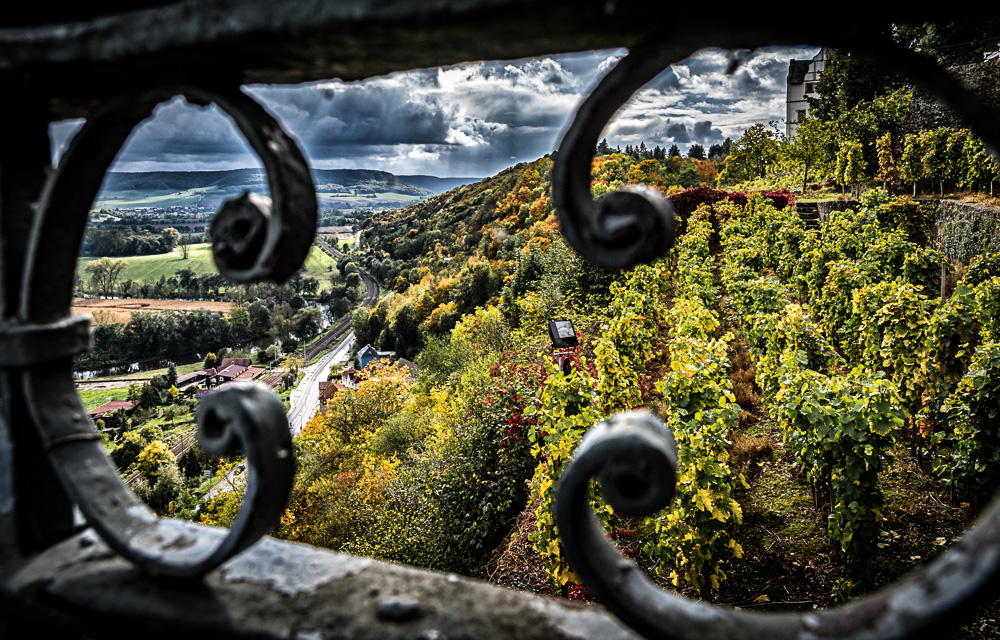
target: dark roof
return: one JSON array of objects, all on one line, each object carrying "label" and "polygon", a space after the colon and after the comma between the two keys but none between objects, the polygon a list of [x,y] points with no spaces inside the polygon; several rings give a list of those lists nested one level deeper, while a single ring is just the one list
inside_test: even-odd
[{"label": "dark roof", "polygon": [[221,362],[219,366],[220,369],[224,369],[232,365],[237,365],[242,367],[246,367],[250,366],[252,362],[250,358],[224,358]]},{"label": "dark roof", "polygon": [[235,364],[230,364],[229,366],[222,368],[216,369],[216,375],[227,378],[236,378],[246,367]]},{"label": "dark roof", "polygon": [[236,376],[235,380],[241,381],[244,380],[251,380],[266,370],[266,367],[256,366],[252,366],[247,368],[237,376]]},{"label": "dark roof", "polygon": [[804,82],[805,76],[808,72],[812,60],[800,60],[792,59],[789,63],[789,68],[787,78],[787,84],[800,84]]},{"label": "dark roof", "polygon": [[90,416],[96,416],[110,414],[120,409],[128,410],[134,406],[134,402],[127,400],[114,400],[108,402],[93,410],[89,411]]},{"label": "dark roof", "polygon": [[190,380],[193,380],[198,378],[202,375],[199,371],[195,371],[190,373],[179,376],[176,381],[176,384],[180,385]]},{"label": "dark roof", "polygon": [[206,370],[197,370],[187,374],[177,377],[177,385],[181,385],[196,381],[215,375],[215,369],[210,369]]},{"label": "dark roof", "polygon": [[332,398],[335,393],[339,391],[350,390],[349,387],[344,386],[344,385],[334,381],[320,381],[318,384],[320,400]]}]

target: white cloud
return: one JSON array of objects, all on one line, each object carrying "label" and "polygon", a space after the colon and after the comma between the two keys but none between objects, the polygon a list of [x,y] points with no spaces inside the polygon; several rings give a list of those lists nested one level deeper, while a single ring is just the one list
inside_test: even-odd
[{"label": "white cloud", "polygon": [[[530,161],[555,149],[576,108],[597,82],[625,53],[621,51],[595,52],[510,61],[471,63],[392,74],[359,82],[326,81],[294,86],[249,86],[244,90],[262,103],[298,141],[312,164],[321,168],[379,168],[402,173],[487,176],[517,161]],[[606,128],[605,135],[613,146],[646,142],[647,146],[696,143],[709,145],[728,137],[737,138],[750,124],[783,118],[787,60],[812,56],[816,49],[798,48],[744,52],[734,73],[728,74],[734,54],[713,48],[670,66],[632,99]],[[226,115],[214,108],[203,109],[175,100],[160,107],[152,120],[136,131],[118,161],[118,169],[202,169],[259,165]],[[53,153],[56,158],[80,124],[77,120],[52,125]]]}]

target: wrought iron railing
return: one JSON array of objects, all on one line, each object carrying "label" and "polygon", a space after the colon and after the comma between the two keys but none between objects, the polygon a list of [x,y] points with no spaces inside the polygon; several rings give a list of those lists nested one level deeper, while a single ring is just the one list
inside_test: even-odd
[{"label": "wrought iron railing", "polygon": [[[72,358],[88,348],[89,322],[70,313],[71,285],[85,220],[104,175],[132,129],[161,102],[179,94],[198,104],[213,102],[229,113],[265,165],[272,202],[243,198],[225,203],[212,224],[213,251],[221,271],[234,280],[285,279],[302,264],[315,230],[316,201],[307,166],[294,142],[260,106],[239,90],[240,83],[359,78],[405,68],[619,46],[631,51],[582,104],[559,149],[553,193],[566,238],[584,255],[604,267],[623,267],[658,257],[674,242],[671,206],[654,190],[620,191],[594,204],[590,197],[590,159],[602,129],[620,105],[663,68],[708,45],[740,50],[805,41],[846,49],[886,65],[933,90],[995,149],[1000,147],[1000,127],[989,110],[934,63],[891,43],[888,18],[866,9],[864,25],[846,6],[810,21],[808,9],[795,18],[808,27],[808,38],[758,7],[733,10],[721,24],[708,7],[680,9],[661,22],[662,6],[646,2],[592,2],[491,0],[226,2],[212,1],[149,4],[133,13],[100,15],[101,4],[76,21],[49,27],[46,13],[35,10],[16,27],[0,29],[0,76],[5,98],[1,108],[6,131],[0,156],[0,636],[34,636],[42,629],[87,637],[196,635],[377,638],[540,637],[787,638],[926,638],[993,591],[1000,562],[1000,507],[995,502],[960,543],[896,585],[839,608],[805,614],[756,614],[710,606],[658,590],[606,540],[590,511],[587,487],[598,476],[608,498],[622,513],[641,514],[663,507],[672,498],[676,457],[670,432],[648,413],[618,415],[590,431],[560,482],[556,513],[562,541],[574,568],[613,615],[598,607],[579,608],[465,579],[262,538],[281,514],[294,473],[289,434],[282,406],[268,391],[255,387],[227,389],[204,400],[197,423],[202,447],[220,454],[238,443],[249,458],[251,483],[236,523],[228,532],[157,517],[131,495],[108,460],[71,382]],[[49,172],[48,122],[73,115],[88,118],[54,172]]]}]

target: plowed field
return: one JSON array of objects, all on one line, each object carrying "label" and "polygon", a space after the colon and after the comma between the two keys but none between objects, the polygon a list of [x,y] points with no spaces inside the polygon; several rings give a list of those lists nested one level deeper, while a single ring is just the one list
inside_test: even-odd
[{"label": "plowed field", "polygon": [[73,298],[72,312],[82,314],[92,314],[94,325],[106,323],[121,323],[128,322],[133,312],[142,310],[153,311],[171,310],[176,311],[190,311],[202,308],[225,313],[235,305],[229,302],[173,300],[141,299],[93,299]]}]

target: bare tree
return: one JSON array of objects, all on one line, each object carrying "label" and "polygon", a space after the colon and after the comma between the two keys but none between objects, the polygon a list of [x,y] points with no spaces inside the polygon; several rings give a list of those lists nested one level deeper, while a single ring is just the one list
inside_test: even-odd
[{"label": "bare tree", "polygon": [[86,266],[85,271],[89,275],[92,287],[105,297],[111,297],[115,290],[116,284],[118,279],[127,266],[127,261],[121,258],[116,258],[102,257]]}]

